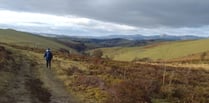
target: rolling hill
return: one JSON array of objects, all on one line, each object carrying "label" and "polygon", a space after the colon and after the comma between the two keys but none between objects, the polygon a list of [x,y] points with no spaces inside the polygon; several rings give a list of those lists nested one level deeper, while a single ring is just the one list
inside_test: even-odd
[{"label": "rolling hill", "polygon": [[75,50],[64,45],[55,41],[55,40],[45,37],[36,35],[29,33],[22,32],[9,29],[0,29],[0,42],[3,43],[8,43],[13,45],[24,46],[36,48],[51,48],[57,50],[63,48],[61,49],[65,49],[75,51]]},{"label": "rolling hill", "polygon": [[91,37],[93,38],[78,37],[62,36],[57,36],[53,38],[55,39],[63,44],[64,44],[79,51],[84,51],[93,49],[98,48],[115,47],[121,46],[122,47],[129,47],[140,46],[144,46],[150,44],[162,42],[166,41],[170,41],[168,40],[155,39],[147,40],[131,40],[123,38],[117,37],[119,38],[97,38]]},{"label": "rolling hill", "polygon": [[114,59],[114,60],[129,61],[130,61],[136,58],[142,58],[161,59],[170,59],[177,58],[190,55],[193,54],[204,52],[209,50],[209,46],[205,46],[208,44],[209,44],[209,39],[203,39],[199,40],[181,41],[170,42],[160,43],[152,45],[141,47],[122,47],[104,48],[100,49],[103,51],[104,55]]},{"label": "rolling hill", "polygon": [[[176,41],[170,42],[166,42],[162,43],[162,41],[133,41],[125,39],[94,39],[70,38],[52,38],[40,36],[29,33],[21,32],[13,30],[7,29],[0,29],[0,42],[3,43],[8,43],[14,45],[24,46],[36,48],[51,48],[56,50],[63,49],[70,50],[74,52],[77,51],[83,52],[81,51],[97,48],[99,48],[104,52],[104,57],[108,56],[109,57],[115,59],[113,60],[130,61],[136,58],[142,58],[161,59],[170,59],[188,56],[188,55],[209,51],[209,47],[205,46],[205,45],[209,44],[209,39],[194,40]],[[101,48],[102,47],[109,47],[107,48]],[[145,44],[148,46],[143,46],[141,45],[146,45]],[[133,46],[135,47],[130,47]]]}]

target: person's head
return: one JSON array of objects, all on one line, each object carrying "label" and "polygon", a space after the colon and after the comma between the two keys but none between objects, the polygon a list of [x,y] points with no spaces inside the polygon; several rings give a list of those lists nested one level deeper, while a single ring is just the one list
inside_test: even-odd
[{"label": "person's head", "polygon": [[50,49],[49,47],[46,51],[48,51],[46,52],[50,51]]}]

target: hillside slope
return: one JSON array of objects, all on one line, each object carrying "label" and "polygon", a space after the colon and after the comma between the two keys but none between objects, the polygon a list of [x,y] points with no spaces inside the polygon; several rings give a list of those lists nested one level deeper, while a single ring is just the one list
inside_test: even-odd
[{"label": "hillside slope", "polygon": [[[209,65],[203,68],[198,67],[192,68],[190,63],[189,67],[183,64],[179,65],[172,64],[150,63],[142,62],[136,63],[122,62],[105,59],[94,58],[86,56],[72,55],[66,55],[62,53],[57,53],[52,63],[52,69],[47,69],[41,52],[36,52],[30,49],[25,48],[21,49],[6,46],[6,47],[0,48],[0,57],[4,57],[8,53],[8,59],[3,60],[0,58],[1,69],[0,70],[0,96],[0,103],[7,103],[19,102],[30,103],[76,103],[74,102],[83,103],[146,103],[174,103],[178,102],[183,103],[208,103],[209,89],[209,74],[208,70]],[[9,52],[5,52],[5,48],[9,50]],[[8,60],[8,63],[3,61]],[[7,68],[11,66],[11,69]],[[198,64],[191,64],[194,65]]]},{"label": "hillside slope", "polygon": [[15,30],[11,30],[7,29],[7,30],[0,29],[0,42],[3,43],[7,43],[15,45],[31,47],[36,48],[50,48],[58,50],[58,49],[63,48],[68,50],[72,50],[72,49],[62,44],[57,42],[52,39],[45,37],[35,35],[28,33],[16,31]]},{"label": "hillside slope", "polygon": [[108,55],[107,56],[112,58],[115,60],[130,61],[136,58],[143,58],[147,57],[153,59],[168,59],[177,58],[193,54],[204,52],[209,50],[209,46],[206,45],[209,44],[209,39],[201,39],[201,40],[183,41],[179,41],[163,43],[152,45],[141,47],[120,47],[108,48],[104,48],[100,49],[104,52],[104,55]]}]

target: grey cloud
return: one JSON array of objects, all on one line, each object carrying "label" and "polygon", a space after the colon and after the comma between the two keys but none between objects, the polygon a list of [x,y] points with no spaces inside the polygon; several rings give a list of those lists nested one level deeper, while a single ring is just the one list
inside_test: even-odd
[{"label": "grey cloud", "polygon": [[33,12],[48,13],[58,15],[75,15],[103,21],[114,22],[116,23],[130,25],[140,27],[147,27],[151,28],[158,27],[170,27],[174,28],[183,27],[199,27],[209,25],[209,1],[207,0],[38,0],[0,0],[0,8],[13,10]]}]

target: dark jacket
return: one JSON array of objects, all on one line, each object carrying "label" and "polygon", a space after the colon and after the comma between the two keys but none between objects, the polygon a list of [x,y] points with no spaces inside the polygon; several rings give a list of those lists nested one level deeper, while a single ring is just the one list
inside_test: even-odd
[{"label": "dark jacket", "polygon": [[48,60],[51,61],[53,57],[53,53],[52,55],[51,51],[46,51],[44,55],[45,58],[48,62]]}]

